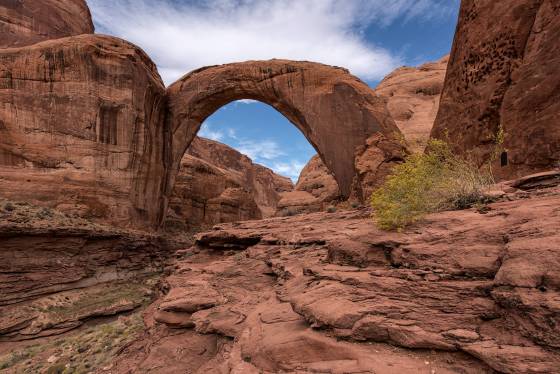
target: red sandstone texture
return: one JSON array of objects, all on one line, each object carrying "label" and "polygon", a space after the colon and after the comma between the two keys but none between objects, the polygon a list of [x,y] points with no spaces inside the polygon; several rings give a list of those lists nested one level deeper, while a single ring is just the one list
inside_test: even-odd
[{"label": "red sandstone texture", "polygon": [[[115,362],[114,373],[142,370],[158,373],[212,372],[257,373],[261,372],[398,373],[554,373],[560,369],[559,331],[560,301],[559,223],[560,175],[557,171],[501,186],[501,201],[490,205],[489,210],[479,211],[475,209],[437,213],[401,233],[390,233],[377,230],[370,219],[368,210],[311,214],[221,225],[197,236],[197,245],[178,253],[173,272],[165,281],[167,293],[148,308],[144,318],[149,328],[144,338],[129,346]],[[519,190],[512,186],[522,186],[530,191]]]},{"label": "red sandstone texture", "polygon": [[470,153],[482,162],[489,159],[494,150],[495,137],[501,127],[505,131],[504,152],[495,163],[498,177],[509,178],[553,167],[560,159],[560,128],[558,120],[560,109],[560,76],[558,72],[560,61],[558,42],[560,38],[560,3],[556,0],[515,0],[505,1],[483,0],[464,0],[461,4],[460,15],[441,100],[440,108],[432,134],[436,137],[449,137],[458,152]]},{"label": "red sandstone texture", "polygon": [[276,174],[270,169],[252,162],[248,157],[221,143],[198,137],[193,140],[181,162],[180,169],[169,204],[165,227],[171,231],[182,230],[194,231],[220,223],[256,219],[273,216],[276,212],[281,193],[294,189],[290,179]]},{"label": "red sandstone texture", "polygon": [[[427,63],[418,67],[401,67],[389,74],[375,89],[376,94],[387,100],[387,106],[390,114],[403,135],[403,139],[408,145],[411,152],[423,152],[430,135],[439,106],[440,95],[445,77],[448,55],[436,62]],[[279,214],[289,214],[301,212],[311,212],[323,210],[331,205],[340,194],[337,183],[319,157],[315,156],[304,168],[294,191],[283,194],[279,207]],[[354,198],[356,202],[368,200],[368,194],[384,179],[382,175],[386,173],[382,167],[382,163],[375,161],[375,154],[380,154],[377,144],[373,142],[375,149],[364,151],[373,144],[370,140],[366,148],[358,148],[355,163],[361,185],[354,192]],[[384,153],[382,157],[391,157],[392,153]],[[402,159],[401,155],[397,154],[397,159]],[[378,167],[382,172],[378,174]]]},{"label": "red sandstone texture", "polygon": [[92,34],[94,30],[89,9],[84,0],[1,0],[0,5],[0,48],[19,47],[34,44],[42,41],[83,34]]},{"label": "red sandstone texture", "polygon": [[[311,62],[280,60],[252,61],[202,68],[189,73],[168,88],[170,132],[173,136],[171,145],[173,165],[178,164],[189,144],[205,119],[217,109],[232,101],[242,99],[254,99],[271,105],[298,127],[317,151],[337,181],[343,196],[349,197],[356,174],[354,166],[354,152],[357,147],[364,145],[368,137],[375,134],[388,142],[398,142],[399,131],[386,109],[385,100],[379,97],[364,83],[344,69]],[[167,187],[173,186],[175,168],[171,167]],[[392,164],[395,160],[387,159],[383,163]]]},{"label": "red sandstone texture", "polygon": [[439,107],[439,102],[447,67],[449,56],[445,56],[438,61],[424,64],[418,67],[401,67],[389,74],[374,90],[377,94],[387,99],[388,109],[412,151],[419,152],[423,151],[429,138]]},{"label": "red sandstone texture", "polygon": [[0,195],[8,199],[24,201],[79,214],[85,218],[128,225],[132,222],[146,219],[145,207],[148,202],[153,205],[161,193],[161,188],[150,191],[145,180],[133,183],[141,164],[162,165],[163,149],[164,87],[154,64],[139,48],[119,39],[105,36],[82,35],[73,37],[47,41],[21,48],[0,49],[0,170]]},{"label": "red sandstone texture", "polygon": [[11,342],[61,334],[79,327],[90,319],[111,316],[136,309],[151,298],[153,285],[148,284],[163,271],[166,259],[170,252],[165,241],[156,234],[121,230],[97,224],[47,208],[33,206],[27,203],[14,203],[0,199],[0,319],[0,355]]}]

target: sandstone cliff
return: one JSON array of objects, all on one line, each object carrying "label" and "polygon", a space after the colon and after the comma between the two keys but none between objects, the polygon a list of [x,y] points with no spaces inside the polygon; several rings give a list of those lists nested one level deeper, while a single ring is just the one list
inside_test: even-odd
[{"label": "sandstone cliff", "polygon": [[159,190],[146,190],[146,181],[137,186],[132,183],[140,165],[151,164],[155,174],[163,172],[163,143],[164,87],[155,66],[142,50],[120,39],[104,36],[82,35],[42,42],[28,47],[0,49],[0,170],[0,195],[6,198],[36,203],[107,222],[119,222],[123,225],[146,219],[143,207],[161,194]]},{"label": "sandstone cliff", "polygon": [[419,67],[401,67],[389,74],[375,89],[376,94],[387,99],[388,110],[411,148],[415,152],[422,152],[430,135],[439,107],[439,102],[447,67],[449,56],[445,56],[438,61],[424,64]]},{"label": "sandstone cliff", "polygon": [[191,144],[181,162],[180,170],[175,183],[174,192],[170,200],[168,215],[166,219],[166,228],[174,230],[187,230],[191,231],[219,223],[255,219],[272,216],[276,212],[280,194],[293,189],[292,182],[287,178],[277,175],[271,170],[260,165],[254,164],[248,157],[221,143],[197,137]]},{"label": "sandstone cliff", "polygon": [[42,41],[83,34],[92,34],[94,30],[89,9],[85,0],[3,0],[0,4],[0,48],[19,47],[34,44]]},{"label": "sandstone cliff", "polygon": [[560,109],[560,77],[558,71],[560,64],[560,53],[557,46],[560,38],[560,3],[556,0],[518,0],[504,1],[484,0],[480,1],[464,0],[461,4],[460,15],[439,110],[432,136],[443,137],[448,134],[457,152],[469,153],[478,159],[481,163],[490,159],[495,149],[495,139],[501,128],[505,133],[503,152],[494,162],[496,175],[503,178],[521,175],[531,171],[545,170],[554,166],[560,159],[560,127],[557,122]]}]

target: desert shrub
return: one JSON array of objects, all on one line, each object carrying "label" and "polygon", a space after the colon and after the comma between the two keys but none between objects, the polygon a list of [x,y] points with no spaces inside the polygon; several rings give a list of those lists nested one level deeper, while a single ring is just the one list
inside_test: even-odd
[{"label": "desert shrub", "polygon": [[327,207],[327,212],[330,213],[335,213],[336,211],[336,207],[331,205],[332,206]]},{"label": "desert shrub", "polygon": [[381,187],[374,192],[371,197],[371,204],[374,210],[374,217],[379,227],[383,229],[401,229],[421,218],[426,214],[439,211],[453,209],[463,209],[485,201],[484,191],[490,185],[494,183],[490,167],[479,168],[475,162],[457,156],[445,141],[439,140],[430,140],[428,144],[429,152],[422,154],[414,154],[407,156],[405,162],[395,167],[392,173]]}]

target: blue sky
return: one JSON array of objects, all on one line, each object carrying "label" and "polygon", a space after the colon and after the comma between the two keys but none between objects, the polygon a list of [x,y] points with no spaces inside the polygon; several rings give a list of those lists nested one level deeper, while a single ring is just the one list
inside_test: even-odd
[{"label": "blue sky", "polygon": [[[119,36],[140,46],[154,59],[165,83],[170,84],[189,71],[203,66],[255,59],[280,58],[315,61],[345,67],[373,87],[389,72],[401,65],[417,65],[438,59],[450,51],[460,0],[169,0],[87,0],[92,12],[97,32]],[[227,144],[250,156],[253,160],[295,180],[301,169],[315,152],[301,133],[273,108],[259,102],[245,101],[232,103],[221,108],[205,122],[199,134]]]}]

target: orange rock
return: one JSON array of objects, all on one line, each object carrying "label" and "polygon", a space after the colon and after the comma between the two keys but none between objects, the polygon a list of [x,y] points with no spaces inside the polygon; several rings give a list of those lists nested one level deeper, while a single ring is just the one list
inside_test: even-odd
[{"label": "orange rock", "polygon": [[480,1],[464,0],[461,5],[459,20],[441,100],[440,108],[431,136],[442,138],[448,135],[457,152],[469,153],[478,159],[480,163],[490,160],[495,148],[495,137],[501,127],[505,133],[504,151],[494,162],[496,177],[510,179],[534,172],[548,170],[555,166],[560,159],[560,127],[557,122],[560,111],[560,76],[558,72],[560,57],[557,46],[560,38],[560,5],[557,0],[518,0],[504,1],[484,0]]},{"label": "orange rock", "polygon": [[0,3],[0,48],[19,47],[34,44],[42,41],[83,34],[93,34],[94,28],[88,6],[84,0],[5,0]]},{"label": "orange rock", "polygon": [[5,198],[49,206],[80,214],[85,217],[125,225],[146,220],[143,206],[159,196],[160,190],[146,190],[146,180],[135,187],[132,182],[140,164],[153,164],[155,174],[163,175],[163,145],[164,87],[155,66],[145,53],[137,47],[117,38],[93,35],[82,35],[43,42],[22,48],[0,49],[0,173],[0,194]]},{"label": "orange rock", "polygon": [[288,178],[277,175],[272,170],[252,162],[248,157],[221,143],[206,139],[197,137],[191,144],[182,160],[180,170],[176,180],[173,195],[170,200],[166,225],[167,229],[194,230],[220,223],[262,218],[272,216],[276,211],[278,202],[280,198],[280,193],[293,189],[293,184]]},{"label": "orange rock", "polygon": [[445,56],[437,62],[427,63],[419,67],[401,67],[389,74],[374,90],[377,94],[387,99],[389,112],[404,136],[412,151],[422,152],[426,145],[439,108],[439,102],[447,67],[449,56]]}]

